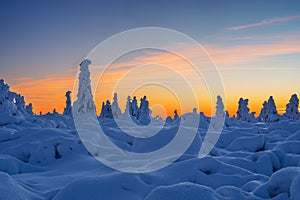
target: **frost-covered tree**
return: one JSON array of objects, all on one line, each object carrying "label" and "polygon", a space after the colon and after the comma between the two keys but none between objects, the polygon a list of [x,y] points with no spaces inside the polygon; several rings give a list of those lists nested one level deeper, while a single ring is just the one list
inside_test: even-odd
[{"label": "frost-covered tree", "polygon": [[250,100],[246,99],[240,98],[238,104],[239,104],[237,114],[237,119],[243,121],[249,122],[253,122],[255,119],[255,112],[250,113],[249,114],[250,110],[248,107],[248,101]]},{"label": "frost-covered tree", "polygon": [[114,93],[113,101],[111,107],[113,116],[116,120],[121,114],[121,109],[119,108],[118,101],[117,93]]},{"label": "frost-covered tree", "polygon": [[248,99],[246,99],[240,98],[238,104],[237,119],[244,121],[248,121],[249,117],[249,113],[250,109],[248,107]]},{"label": "frost-covered tree", "polygon": [[261,109],[259,117],[258,116],[259,121],[265,122],[267,117],[268,102],[266,101],[264,101],[262,109]]},{"label": "frost-covered tree", "polygon": [[271,114],[277,114],[277,111],[276,107],[275,102],[272,96],[270,96],[268,100],[268,113]]},{"label": "frost-covered tree", "polygon": [[25,103],[24,96],[19,95],[21,94],[11,93],[11,98],[13,98],[14,103],[15,101],[15,105],[16,105],[18,110],[23,114],[25,114],[24,110],[25,106]]},{"label": "frost-covered tree", "polygon": [[145,96],[139,101],[141,101],[139,111],[138,109],[138,114],[137,118],[140,122],[141,124],[146,125],[150,123],[151,121],[151,112],[149,108],[149,102],[146,98],[146,96]]},{"label": "frost-covered tree", "polygon": [[134,96],[131,103],[131,108],[130,115],[136,117],[138,117],[139,109],[137,103],[137,101],[136,96]]},{"label": "frost-covered tree", "polygon": [[132,111],[131,106],[131,100],[129,95],[127,98],[126,107],[124,113],[124,114],[131,115],[131,109]]},{"label": "frost-covered tree", "polygon": [[10,91],[9,86],[5,83],[3,79],[1,79],[0,82],[0,125],[16,123],[18,123],[30,114],[26,110],[24,97],[21,95]]},{"label": "frost-covered tree", "polygon": [[72,115],[72,111],[71,98],[70,96],[71,92],[69,91],[67,91],[65,95],[66,97],[66,108],[65,106],[63,114],[66,115],[70,116]]},{"label": "frost-covered tree", "polygon": [[100,115],[100,117],[104,118],[113,119],[112,107],[110,101],[108,100],[107,100],[105,105],[103,101],[102,105],[102,109]]},{"label": "frost-covered tree", "polygon": [[217,96],[216,111],[215,116],[217,117],[221,117],[221,118],[225,117],[224,105],[222,100],[221,96]]},{"label": "frost-covered tree", "polygon": [[[90,74],[88,66],[92,62],[87,59],[86,59],[82,61],[80,65],[79,84],[78,92],[77,96],[77,100],[75,102],[74,101],[73,112],[84,113],[96,113],[96,110],[91,90],[90,75]],[[74,110],[75,109],[76,107],[76,110]]]},{"label": "frost-covered tree", "polygon": [[286,106],[286,111],[284,115],[289,119],[296,120],[300,119],[298,107],[299,107],[299,100],[296,94],[293,94],[290,99],[288,104]]},{"label": "frost-covered tree", "polygon": [[278,116],[276,107],[275,102],[272,96],[270,96],[268,100],[269,101],[264,101],[263,105],[263,109],[262,107],[260,114],[258,118],[259,121],[266,122],[274,122],[279,120],[279,114]]}]

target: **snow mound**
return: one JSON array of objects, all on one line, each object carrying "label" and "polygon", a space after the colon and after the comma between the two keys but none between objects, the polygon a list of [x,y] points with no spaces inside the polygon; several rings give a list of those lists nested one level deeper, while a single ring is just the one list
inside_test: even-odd
[{"label": "snow mound", "polygon": [[98,198],[99,199],[144,199],[143,194],[150,190],[146,188],[149,187],[136,176],[128,174],[113,174],[113,175],[93,177],[88,177],[82,178],[71,183],[61,190],[54,198],[54,200],[58,200],[71,199],[75,200],[78,199],[86,199],[86,200]]},{"label": "snow mound", "polygon": [[208,187],[196,184],[183,182],[178,184],[167,186],[162,186],[158,187],[151,191],[149,195],[144,199],[147,200],[157,200],[155,199],[164,200],[170,200],[168,199],[176,200],[180,200],[188,198],[190,200],[208,199],[213,200],[221,200],[221,197],[215,194],[214,190]]},{"label": "snow mound", "polygon": [[263,198],[272,198],[276,197],[280,195],[291,196],[295,199],[295,196],[299,196],[299,192],[300,184],[299,186],[300,168],[298,167],[288,167],[280,170],[274,173],[271,177],[269,181],[265,184],[257,188],[255,192],[256,195]]},{"label": "snow mound", "polygon": [[6,173],[0,172],[0,199],[16,199],[29,200],[34,199],[39,200],[37,199],[42,199],[29,190],[24,187],[7,174]]}]

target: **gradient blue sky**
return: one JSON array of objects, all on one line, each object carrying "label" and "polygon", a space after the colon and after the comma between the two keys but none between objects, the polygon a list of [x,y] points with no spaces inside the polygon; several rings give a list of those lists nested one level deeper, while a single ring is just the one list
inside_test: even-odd
[{"label": "gradient blue sky", "polygon": [[[229,92],[228,96],[232,98],[232,102],[236,101],[239,96],[247,95],[244,91],[250,89],[253,81],[255,86],[268,84],[276,79],[281,82],[290,81],[281,88],[282,93],[274,94],[276,90],[271,87],[263,89],[251,88],[259,95],[264,94],[264,99],[269,95],[273,95],[283,101],[287,101],[290,93],[299,92],[299,81],[298,77],[300,65],[299,37],[300,33],[300,2],[296,0],[280,1],[208,1],[155,1],[78,1],[64,0],[60,1],[16,0],[7,1],[3,0],[0,4],[0,77],[4,78],[12,87],[21,92],[41,110],[34,95],[30,96],[30,88],[24,91],[21,87],[25,79],[30,81],[47,79],[63,74],[68,75],[76,73],[76,66],[97,44],[114,34],[133,28],[149,26],[162,27],[173,29],[189,35],[205,46],[217,62],[219,68],[224,71],[224,82]],[[235,53],[246,52],[241,55],[243,62],[238,62],[223,61],[227,54]],[[260,56],[251,57],[251,47],[254,52],[262,52]],[[61,108],[64,100],[63,95],[61,102],[52,106]],[[246,89],[235,88],[239,81]],[[266,48],[270,48],[271,53],[266,53]],[[286,50],[290,43],[292,49]],[[252,93],[248,98],[255,97]],[[273,51],[279,48],[279,53]],[[249,83],[244,81],[249,78]]]}]

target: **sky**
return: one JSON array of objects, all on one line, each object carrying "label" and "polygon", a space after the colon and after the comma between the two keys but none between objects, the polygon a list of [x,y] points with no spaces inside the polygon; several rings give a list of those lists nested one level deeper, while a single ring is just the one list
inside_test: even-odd
[{"label": "sky", "polygon": [[[35,113],[52,111],[54,107],[58,112],[62,112],[65,104],[65,92],[73,89],[78,71],[78,65],[98,44],[115,34],[134,28],[149,27],[159,27],[171,29],[184,33],[198,42],[204,47],[216,65],[222,77],[225,90],[226,101],[225,106],[230,115],[234,115],[237,109],[239,97],[248,98],[250,110],[259,113],[263,102],[270,96],[274,97],[278,110],[282,113],[292,93],[300,94],[299,74],[300,70],[300,4],[298,0],[276,1],[223,1],[219,0],[213,1],[170,1],[140,1],[136,0],[120,1],[89,1],[53,0],[49,1],[27,0],[2,0],[0,4],[0,78],[10,85],[11,89],[24,95],[27,103],[32,102]],[[140,65],[147,60],[177,68],[182,75],[190,67],[181,60],[166,52],[156,51],[157,52],[145,51],[125,55],[112,65],[122,66],[106,73],[99,83],[99,87],[94,95],[98,114],[102,100],[110,99],[116,83],[127,74],[126,80],[133,84],[137,77],[144,80],[155,76],[162,80],[171,80],[168,71],[162,70],[160,76],[157,76],[158,66],[148,65],[143,72],[136,74],[126,72],[126,66]],[[183,112],[191,111],[193,106],[187,101],[182,105],[176,100],[176,96],[166,88],[153,85],[136,88],[130,95],[137,95],[138,99],[144,95],[148,97],[154,113],[162,116],[171,115],[174,109],[178,109]],[[203,80],[192,84],[199,99],[199,110],[210,115],[214,106],[209,97],[209,92]],[[189,44],[174,44],[181,51],[188,52],[191,58],[195,57],[193,50]],[[119,100],[120,107],[124,110],[126,94],[121,94]],[[181,82],[173,76],[173,85],[181,86]],[[126,90],[119,87],[118,93]],[[95,80],[99,77],[91,77]]]}]

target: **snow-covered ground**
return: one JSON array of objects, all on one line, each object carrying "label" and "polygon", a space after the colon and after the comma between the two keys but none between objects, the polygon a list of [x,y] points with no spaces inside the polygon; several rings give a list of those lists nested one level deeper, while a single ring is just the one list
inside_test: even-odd
[{"label": "snow-covered ground", "polygon": [[[284,120],[272,123],[250,123],[232,119],[228,120],[216,145],[209,155],[201,159],[197,155],[208,126],[206,121],[201,120],[197,135],[190,148],[177,160],[165,168],[149,173],[125,173],[114,170],[102,164],[89,154],[78,136],[71,117],[64,115],[50,114],[41,116],[33,116],[19,122],[0,126],[0,199],[150,199],[234,199],[238,200],[247,199],[285,199],[300,200],[300,121]],[[152,151],[159,148],[167,143],[177,131],[177,124],[165,126],[157,136],[164,139],[151,138],[148,142],[127,135],[117,128],[112,119],[101,119],[100,122],[109,138],[121,148],[138,152],[143,151]]]}]

